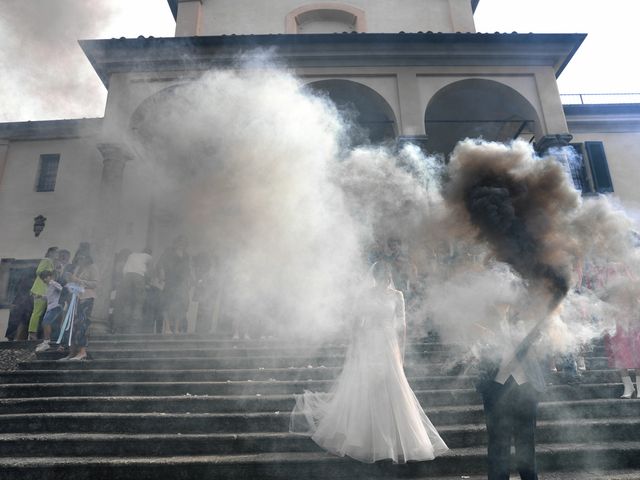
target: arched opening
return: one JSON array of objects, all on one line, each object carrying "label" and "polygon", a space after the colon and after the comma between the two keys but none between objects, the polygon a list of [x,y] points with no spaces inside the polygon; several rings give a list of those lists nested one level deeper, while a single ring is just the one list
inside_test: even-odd
[{"label": "arched opening", "polygon": [[131,116],[129,123],[129,127],[134,141],[147,141],[151,139],[152,131],[152,127],[157,120],[162,109],[166,107],[166,102],[168,98],[173,97],[176,90],[184,84],[177,84],[165,88],[153,94],[142,101],[134,111]]},{"label": "arched opening", "polygon": [[182,145],[180,135],[175,135],[171,127],[176,124],[175,117],[181,117],[188,121],[188,115],[192,106],[188,97],[180,95],[179,89],[186,84],[177,84],[163,89],[149,96],[140,103],[131,116],[129,122],[130,144],[143,164],[149,182],[154,186],[150,190],[150,205],[147,224],[147,245],[160,255],[175,237],[177,232],[187,230],[185,219],[176,205],[183,205],[188,199],[188,188],[182,188],[183,183],[193,174],[187,153],[189,149]]},{"label": "arched opening", "polygon": [[481,79],[469,79],[455,82],[443,88],[436,93],[428,104],[425,114],[426,147],[429,152],[449,154],[457,142],[465,138],[481,138],[491,141],[509,141],[519,137],[528,140],[541,135],[541,126],[536,110],[527,99],[514,89],[496,81]]},{"label": "arched opening", "polygon": [[285,29],[286,33],[331,33],[354,32],[365,32],[365,12],[358,8],[348,5],[344,5],[336,3],[314,3],[299,7],[288,14],[285,20]]},{"label": "arched opening", "polygon": [[354,146],[372,143],[377,144],[395,139],[397,134],[397,126],[394,114],[390,106],[382,96],[372,89],[359,83],[347,80],[333,79],[313,82],[308,84],[307,88],[316,93],[327,96],[336,106],[341,114],[347,121],[349,125],[348,136],[348,142],[350,146]]}]

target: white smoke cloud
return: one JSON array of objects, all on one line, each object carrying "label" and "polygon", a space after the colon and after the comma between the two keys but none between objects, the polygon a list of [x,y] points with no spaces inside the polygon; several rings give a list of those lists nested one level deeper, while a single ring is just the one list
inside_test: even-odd
[{"label": "white smoke cloud", "polygon": [[[504,319],[495,307],[506,302],[530,310],[530,317],[549,313],[531,306],[546,302],[533,296],[530,282],[494,258],[495,253],[473,225],[443,198],[444,189],[459,180],[456,163],[447,170],[439,158],[426,157],[413,145],[398,150],[380,146],[363,146],[347,152],[340,149],[346,125],[326,98],[313,97],[293,75],[269,66],[268,58],[231,70],[207,72],[198,80],[164,91],[134,127],[135,148],[149,172],[149,188],[156,192],[157,208],[170,216],[171,232],[183,232],[191,239],[191,252],[204,251],[218,258],[216,269],[225,288],[223,310],[231,317],[259,325],[262,332],[316,337],[343,331],[363,288],[368,286],[369,247],[393,237],[401,240],[407,261],[416,271],[406,295],[413,335],[420,331],[427,318],[445,341],[473,346],[484,336],[503,336]],[[574,284],[580,276],[575,270],[587,258],[597,264],[631,260],[634,250],[628,240],[630,223],[602,198],[581,202],[562,168],[532,156],[530,146],[517,142],[510,146],[468,141],[459,148],[469,165],[479,161],[508,166],[530,185],[551,184],[558,200],[539,198],[541,204],[556,216],[550,224],[540,212],[532,212],[542,241],[548,240],[543,258],[569,273]],[[611,327],[612,312],[633,308],[614,296],[611,288],[605,292],[572,293],[550,320],[546,338],[554,350],[573,349]]]},{"label": "white smoke cloud", "polygon": [[301,83],[288,74],[265,67],[239,71],[213,71],[196,81],[172,90],[149,114],[149,120],[138,127],[141,144],[136,150],[147,152],[149,162],[162,167],[165,176],[154,187],[184,194],[178,202],[175,195],[168,195],[171,201],[161,207],[173,211],[181,229],[190,237],[194,249],[203,249],[217,256],[225,290],[226,309],[233,317],[261,323],[274,323],[276,330],[282,332],[297,325],[308,334],[325,332],[339,326],[349,306],[349,300],[362,285],[362,267],[359,240],[355,224],[345,207],[341,191],[330,178],[338,160],[338,140],[342,125],[333,108],[324,100],[305,94]]},{"label": "white smoke cloud", "polygon": [[175,27],[166,3],[152,0],[9,0],[3,0],[0,10],[0,35],[3,43],[0,52],[0,121],[15,121],[96,116],[103,115],[106,96],[106,90],[76,41],[86,39],[144,35],[171,36]]}]

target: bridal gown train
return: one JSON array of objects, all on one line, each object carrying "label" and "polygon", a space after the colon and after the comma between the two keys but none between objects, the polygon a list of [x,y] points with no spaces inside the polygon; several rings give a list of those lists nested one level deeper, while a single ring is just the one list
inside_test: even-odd
[{"label": "bridal gown train", "polygon": [[347,455],[362,462],[371,463],[379,460],[390,459],[397,463],[430,460],[449,450],[422,409],[404,374],[402,354],[398,338],[398,329],[404,327],[404,301],[401,293],[390,288],[379,295],[369,295],[364,302],[360,302],[361,320],[348,350],[342,372],[328,393],[317,393],[306,391],[301,395],[296,395],[296,404],[291,417],[290,428],[292,432],[310,434],[312,439],[322,448],[339,456]]}]

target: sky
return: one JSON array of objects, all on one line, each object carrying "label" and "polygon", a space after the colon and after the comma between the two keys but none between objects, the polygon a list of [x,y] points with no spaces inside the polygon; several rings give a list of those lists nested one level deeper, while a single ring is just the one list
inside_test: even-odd
[{"label": "sky", "polygon": [[[77,39],[149,36],[173,36],[175,23],[165,0],[0,0],[0,121],[18,121],[63,118],[98,117],[103,115],[107,92],[78,45]],[[640,93],[640,65],[636,59],[640,50],[640,36],[637,31],[640,14],[640,0],[481,0],[475,15],[476,29],[480,32],[588,33],[587,38],[558,80],[561,93]]]}]

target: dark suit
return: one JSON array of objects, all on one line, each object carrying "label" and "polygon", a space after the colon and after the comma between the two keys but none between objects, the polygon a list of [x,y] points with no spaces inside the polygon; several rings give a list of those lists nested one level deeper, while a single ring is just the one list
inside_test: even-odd
[{"label": "dark suit", "polygon": [[509,374],[509,370],[500,369],[496,365],[494,370],[485,375],[484,380],[479,383],[478,389],[482,395],[488,436],[488,480],[509,480],[511,440],[513,437],[516,453],[516,467],[522,480],[538,480],[535,456],[535,432],[539,394],[545,390],[545,383],[540,366],[531,351],[525,357],[515,362],[515,367],[519,368],[519,385],[511,374],[505,380],[504,376]]}]

